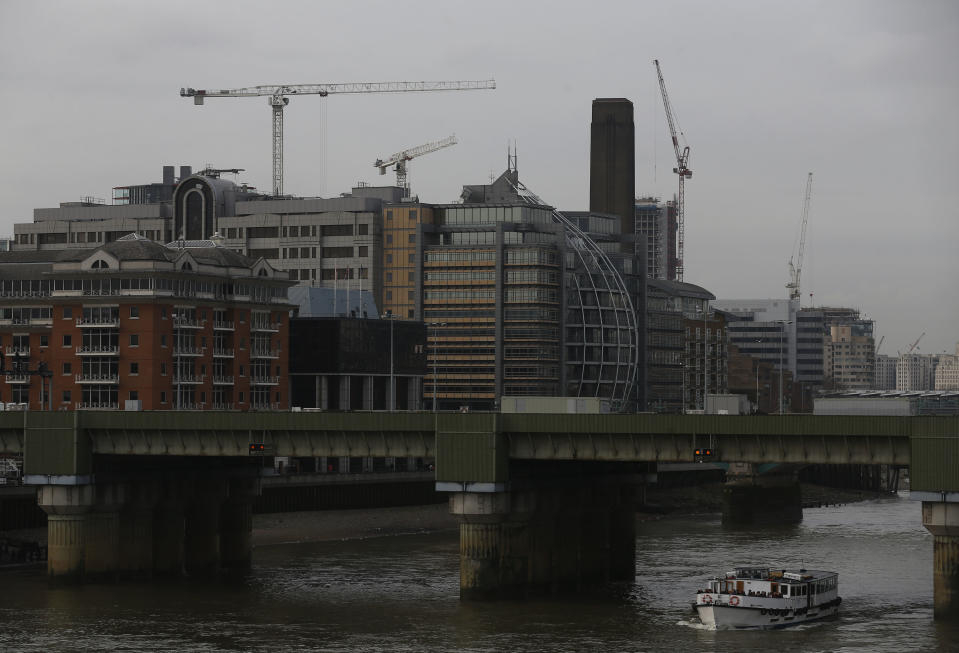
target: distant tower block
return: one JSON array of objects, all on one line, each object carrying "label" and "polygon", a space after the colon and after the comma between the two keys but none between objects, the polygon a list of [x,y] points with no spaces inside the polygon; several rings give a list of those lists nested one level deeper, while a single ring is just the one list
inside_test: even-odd
[{"label": "distant tower block", "polygon": [[623,234],[634,234],[635,168],[635,133],[632,102],[624,98],[596,98],[592,104],[590,171],[590,211],[618,215],[621,220]]}]

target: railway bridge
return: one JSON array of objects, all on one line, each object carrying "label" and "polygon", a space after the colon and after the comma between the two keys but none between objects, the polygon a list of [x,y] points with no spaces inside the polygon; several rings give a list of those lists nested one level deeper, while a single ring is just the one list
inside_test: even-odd
[{"label": "railway bridge", "polygon": [[258,413],[77,411],[0,413],[0,452],[23,453],[25,482],[38,486],[38,502],[48,515],[48,573],[53,580],[84,579],[121,574],[204,573],[251,564],[251,504],[268,456],[320,457],[325,456],[419,457],[435,459],[436,489],[450,493],[450,510],[460,520],[461,596],[467,598],[511,596],[538,588],[554,588],[635,576],[635,512],[658,464],[707,460],[736,463],[741,472],[725,488],[730,502],[744,511],[774,510],[788,518],[799,510],[795,477],[751,474],[751,465],[878,464],[909,466],[912,497],[923,502],[923,524],[934,536],[936,616],[959,613],[959,417],[636,415],[601,415],[462,413]]}]

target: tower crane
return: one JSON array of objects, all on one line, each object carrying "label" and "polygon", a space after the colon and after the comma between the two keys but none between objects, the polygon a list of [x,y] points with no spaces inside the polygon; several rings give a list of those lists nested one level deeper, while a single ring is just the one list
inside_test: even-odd
[{"label": "tower crane", "polygon": [[807,177],[801,226],[801,232],[798,245],[798,254],[795,264],[791,255],[788,265],[789,269],[789,282],[787,282],[786,287],[789,291],[788,296],[790,300],[795,299],[800,299],[800,279],[802,268],[809,212],[811,196],[812,179],[813,173],[809,172]]},{"label": "tower crane", "polygon": [[445,81],[346,83],[283,85],[264,85],[232,89],[206,89],[180,88],[180,97],[193,97],[195,105],[203,105],[206,98],[219,97],[245,97],[266,96],[272,109],[273,160],[273,195],[278,196],[283,195],[283,109],[289,102],[289,96],[313,94],[325,97],[331,94],[469,90],[495,89],[495,81],[491,79],[479,81]]},{"label": "tower crane", "polygon": [[455,134],[444,139],[404,150],[393,154],[385,159],[377,159],[373,165],[379,169],[381,175],[385,175],[388,167],[395,166],[397,186],[406,190],[404,197],[409,197],[407,162],[414,158],[457,144]]},{"label": "tower crane", "polygon": [[[691,178],[692,172],[688,167],[689,152],[690,148],[685,143],[685,138],[681,131],[677,131],[676,123],[666,89],[664,80],[658,60],[653,61],[656,68],[667,120],[676,159],[677,165],[673,170],[679,177],[679,187],[676,206],[678,232],[677,243],[677,258],[676,277],[678,281],[683,281],[684,263],[685,200],[684,195],[684,183],[687,178]],[[681,151],[678,136],[683,136],[684,146]]]},{"label": "tower crane", "polygon": [[918,344],[921,339],[925,334],[925,332],[923,332],[912,344],[907,351],[906,354],[907,355],[911,354]]}]

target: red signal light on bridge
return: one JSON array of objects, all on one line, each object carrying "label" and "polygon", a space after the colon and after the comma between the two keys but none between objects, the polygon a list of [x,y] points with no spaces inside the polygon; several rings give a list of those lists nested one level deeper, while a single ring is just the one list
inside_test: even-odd
[{"label": "red signal light on bridge", "polygon": [[263,455],[268,452],[267,447],[264,443],[249,443],[249,455]]}]

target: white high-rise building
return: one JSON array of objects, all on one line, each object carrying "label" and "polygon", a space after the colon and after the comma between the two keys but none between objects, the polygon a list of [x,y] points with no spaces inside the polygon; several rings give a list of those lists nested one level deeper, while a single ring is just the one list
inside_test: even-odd
[{"label": "white high-rise building", "polygon": [[896,391],[909,391],[932,390],[935,384],[935,378],[936,356],[917,354],[904,354],[899,356],[896,367]]},{"label": "white high-rise building", "polygon": [[939,362],[935,371],[935,390],[959,390],[959,343],[957,343],[954,355],[943,355],[939,357]]}]

